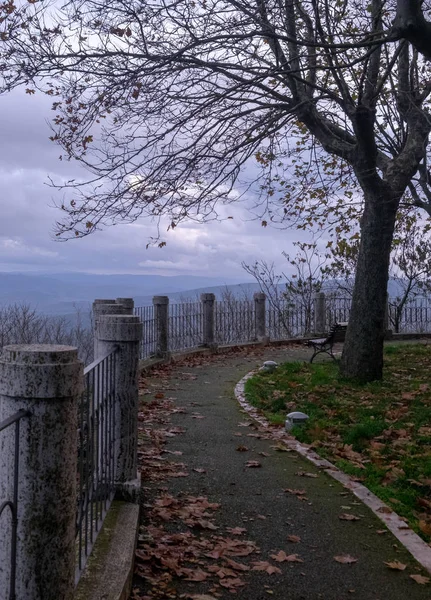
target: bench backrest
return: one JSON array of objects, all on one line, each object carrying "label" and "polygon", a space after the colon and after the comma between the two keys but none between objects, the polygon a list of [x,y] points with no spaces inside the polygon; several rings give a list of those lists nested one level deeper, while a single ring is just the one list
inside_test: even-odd
[{"label": "bench backrest", "polygon": [[326,338],[325,343],[330,343],[334,341],[335,335],[338,329],[340,329],[340,327],[338,323],[336,321],[332,326]]}]

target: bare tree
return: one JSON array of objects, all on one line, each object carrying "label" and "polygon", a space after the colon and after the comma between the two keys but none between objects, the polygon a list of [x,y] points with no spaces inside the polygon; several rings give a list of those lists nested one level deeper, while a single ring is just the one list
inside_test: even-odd
[{"label": "bare tree", "polygon": [[78,348],[79,357],[86,365],[92,361],[93,353],[93,334],[91,322],[85,324],[83,312],[77,309],[72,321],[64,316],[49,316],[38,313],[36,309],[25,303],[23,304],[13,304],[0,309],[0,348],[12,344],[58,344],[74,346]]},{"label": "bare tree", "polygon": [[326,278],[324,266],[328,256],[319,252],[317,243],[294,242],[297,251],[294,257],[285,252],[282,253],[288,264],[289,271],[278,274],[273,263],[269,264],[264,261],[258,261],[252,266],[242,263],[244,270],[254,277],[260,288],[266,295],[269,305],[275,313],[287,336],[305,335],[311,332],[313,327],[313,299],[315,294],[321,290]]},{"label": "bare tree", "polygon": [[[258,0],[252,4],[245,0],[164,0],[155,3],[138,0],[68,0],[64,6],[34,3],[11,4],[0,24],[0,64],[4,90],[25,82],[29,94],[37,88],[54,97],[53,140],[62,146],[64,159],[77,160],[92,173],[89,182],[69,182],[74,197],[63,205],[64,219],[58,226],[58,235],[80,237],[108,223],[132,221],[143,214],[168,217],[173,228],[183,219],[206,220],[217,217],[217,202],[241,199],[240,175],[254,158],[264,170],[262,205],[267,208],[264,224],[280,215],[305,218],[305,225],[327,226],[334,219],[361,216],[361,236],[351,314],[341,363],[343,375],[366,381],[382,377],[385,302],[389,262],[396,215],[408,186],[414,202],[430,212],[429,185],[426,154],[431,123],[427,106],[431,87],[430,66],[406,38],[418,45],[424,37],[413,32],[428,17],[429,3],[386,0],[328,2],[324,0]],[[277,169],[288,169],[290,177],[277,178]],[[302,210],[304,198],[310,209]]]}]

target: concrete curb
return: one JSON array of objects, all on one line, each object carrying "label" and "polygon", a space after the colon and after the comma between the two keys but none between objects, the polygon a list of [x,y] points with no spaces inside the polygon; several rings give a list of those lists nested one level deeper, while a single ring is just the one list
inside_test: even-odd
[{"label": "concrete curb", "polygon": [[127,600],[131,593],[136,543],[139,526],[139,505],[120,501],[114,501],[106,517],[101,531],[97,538],[83,574],[75,591],[74,600]]},{"label": "concrete curb", "polygon": [[[389,507],[363,485],[353,479],[327,460],[322,458],[313,450],[297,441],[282,430],[277,429],[274,436],[284,443],[287,447],[301,455],[330,476],[341,483],[345,488],[349,490],[368,507],[386,526],[396,538],[410,553],[424,569],[431,573],[431,548]],[[258,371],[251,371],[240,380],[235,387],[234,393],[236,398],[243,410],[263,427],[270,429],[271,425],[258,411],[247,402],[244,389],[246,381],[255,375]]]}]

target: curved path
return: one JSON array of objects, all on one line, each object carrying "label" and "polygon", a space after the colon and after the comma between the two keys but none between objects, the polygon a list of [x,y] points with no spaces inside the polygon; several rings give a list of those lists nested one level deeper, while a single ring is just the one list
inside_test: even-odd
[{"label": "curved path", "polygon": [[[242,537],[255,541],[261,552],[241,560],[248,564],[252,561],[267,561],[281,569],[281,573],[270,575],[265,572],[249,571],[244,575],[247,585],[239,589],[235,596],[222,587],[214,591],[208,582],[200,584],[181,582],[176,584],[178,597],[188,598],[235,597],[250,600],[262,600],[269,597],[279,600],[346,600],[353,597],[362,600],[431,600],[431,584],[420,585],[409,576],[418,574],[427,575],[393,536],[384,527],[378,518],[343,487],[296,454],[276,451],[272,440],[254,437],[260,433],[243,422],[249,420],[235,400],[233,390],[240,378],[265,360],[303,360],[309,358],[309,351],[293,347],[249,351],[223,356],[197,358],[171,366],[163,378],[158,378],[157,373],[146,378],[146,386],[152,393],[143,397],[144,403],[162,393],[174,397],[176,406],[186,411],[171,415],[171,424],[185,428],[185,433],[168,439],[168,451],[182,451],[181,459],[187,466],[188,477],[168,479],[161,484],[146,484],[146,502],[164,486],[170,495],[207,496],[210,502],[220,503],[221,507],[214,515],[218,535],[227,535],[226,528],[244,527],[246,531]],[[277,553],[283,549],[287,555],[295,553],[305,562],[299,563],[277,562],[269,556]],[[135,576],[136,599],[151,591],[150,585]],[[395,561],[408,565],[403,571],[390,570],[384,563]],[[338,563],[333,557],[348,555],[358,560],[351,564]],[[341,514],[355,514],[360,520],[350,521],[339,519]],[[249,468],[244,465],[250,460],[261,462],[261,468]],[[300,541],[294,544],[287,539],[291,535],[300,537]],[[283,491],[287,489],[304,491],[299,499],[297,494]],[[297,475],[302,472],[311,473],[316,477]],[[205,473],[193,471],[205,468]],[[147,520],[143,510],[143,524]],[[247,450],[237,451],[243,445]]]}]

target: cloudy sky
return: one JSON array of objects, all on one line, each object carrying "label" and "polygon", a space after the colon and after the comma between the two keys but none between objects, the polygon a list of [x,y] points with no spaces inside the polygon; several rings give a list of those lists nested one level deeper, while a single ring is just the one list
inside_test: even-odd
[{"label": "cloudy sky", "polygon": [[251,264],[257,260],[264,260],[285,266],[281,251],[292,252],[292,242],[301,237],[296,230],[277,230],[271,227],[263,228],[259,221],[253,220],[244,203],[223,208],[223,215],[235,217],[220,223],[198,224],[183,224],[168,234],[166,247],[145,249],[150,237],[155,234],[155,224],[146,218],[133,224],[113,227],[83,239],[60,242],[53,240],[52,231],[54,222],[60,218],[60,211],[52,207],[55,201],[61,201],[60,193],[47,186],[48,177],[70,179],[77,176],[76,166],[57,160],[61,149],[49,140],[50,132],[47,122],[51,115],[51,100],[39,94],[30,97],[20,90],[15,90],[12,94],[0,97],[0,271],[30,271],[57,272],[76,271],[96,273],[120,273],[174,275],[185,273],[192,275],[207,275],[240,281],[249,279],[241,267],[241,261]]}]

